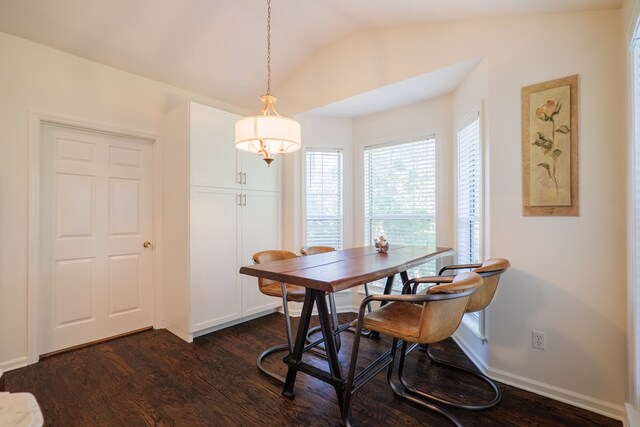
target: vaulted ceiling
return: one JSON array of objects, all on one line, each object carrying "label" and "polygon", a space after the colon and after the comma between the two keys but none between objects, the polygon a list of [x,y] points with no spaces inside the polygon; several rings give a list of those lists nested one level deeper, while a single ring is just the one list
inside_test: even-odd
[{"label": "vaulted ceiling", "polygon": [[[0,30],[100,63],[199,93],[236,106],[254,110],[258,108],[257,97],[266,90],[266,0],[1,0],[0,5]],[[272,86],[274,90],[315,53],[352,34],[373,28],[518,15],[556,13],[619,8],[623,0],[313,0],[272,0]]]}]

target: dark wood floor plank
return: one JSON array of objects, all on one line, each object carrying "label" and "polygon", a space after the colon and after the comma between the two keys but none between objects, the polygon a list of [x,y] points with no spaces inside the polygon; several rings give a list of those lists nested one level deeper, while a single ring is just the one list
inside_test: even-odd
[{"label": "dark wood floor plank", "polygon": [[[282,315],[275,314],[197,338],[192,344],[186,343],[165,330],[147,331],[48,358],[35,365],[5,373],[5,387],[8,392],[32,392],[40,404],[47,426],[336,426],[340,420],[335,393],[332,387],[302,373],[298,374],[294,401],[282,397],[280,384],[260,372],[255,365],[255,358],[264,348],[286,341]],[[450,410],[467,426],[621,426],[621,422],[505,385],[500,385],[503,392],[502,402],[491,410],[476,412]],[[442,426],[448,424],[441,416],[395,398],[386,385],[386,371],[380,373],[354,396],[352,407],[354,418],[360,426]],[[483,382],[464,376],[454,376],[447,370],[431,365],[424,353],[415,350],[407,359],[406,373],[409,379],[430,388],[437,393],[463,394],[470,393],[476,397],[490,396]],[[378,340],[363,340],[358,365],[364,366],[389,347],[390,341],[383,337]],[[473,366],[451,339],[432,346],[433,352],[457,362]],[[344,376],[351,349],[352,335],[345,332],[340,357]],[[266,364],[284,374],[285,368],[281,361],[284,352],[272,357]],[[321,365],[326,363],[322,358],[310,357],[311,364]],[[354,315],[341,315],[344,322]]]}]

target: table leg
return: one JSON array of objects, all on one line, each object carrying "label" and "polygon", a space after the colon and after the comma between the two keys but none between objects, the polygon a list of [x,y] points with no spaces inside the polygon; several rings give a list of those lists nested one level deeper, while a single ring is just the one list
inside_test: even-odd
[{"label": "table leg", "polygon": [[[387,278],[383,293],[383,294],[388,295],[391,293],[392,288],[395,277],[395,275],[392,275]],[[370,338],[374,339],[378,339],[381,333],[374,331],[373,330],[370,334]],[[387,303],[383,300],[380,304],[381,307],[385,305]]]},{"label": "table leg", "polygon": [[[391,293],[395,275],[392,275],[387,278],[383,293],[383,294],[388,295]],[[381,306],[385,305],[386,303],[384,300],[382,303],[381,301]]]},{"label": "table leg", "polygon": [[[334,333],[332,318],[329,312],[325,292],[307,288],[293,352],[284,358],[285,363],[289,366],[282,395],[291,399],[295,397],[294,388],[297,372],[300,370],[332,385],[335,389],[343,425],[348,426],[353,425],[349,411],[345,407],[345,383],[341,372]],[[322,371],[317,368],[302,362],[311,316],[314,304],[318,305],[318,314],[329,368],[329,372]]]},{"label": "table leg", "polygon": [[[335,330],[340,326],[339,324],[336,305],[335,302],[335,295],[329,295],[329,306],[331,313],[332,329]],[[336,342],[337,350],[339,353],[341,345],[341,339],[339,333],[335,338]]]},{"label": "table leg", "polygon": [[400,274],[401,279],[403,286],[409,279],[407,271],[402,271]]},{"label": "table leg", "polygon": [[289,365],[282,395],[291,399],[295,398],[294,388],[296,376],[298,371],[298,365],[302,360],[306,339],[314,304],[316,297],[314,292],[306,292],[295,342],[293,352],[284,358],[285,362]]},{"label": "table leg", "polygon": [[346,427],[353,426],[351,415],[347,402],[350,397],[345,396],[351,391],[346,391],[346,384],[342,376],[338,356],[337,337],[333,336],[332,318],[328,311],[326,299],[324,293],[317,291],[312,291],[318,294],[316,299],[318,307],[319,320],[321,325],[329,367],[333,385],[335,389],[340,411],[342,424]]},{"label": "table leg", "polygon": [[327,355],[328,362],[332,378],[342,382],[342,379],[337,352],[336,340],[333,335],[333,330],[332,321],[327,306],[326,298],[323,292],[313,290],[312,292],[318,294],[316,300],[317,302],[319,319],[324,341],[324,344]]}]

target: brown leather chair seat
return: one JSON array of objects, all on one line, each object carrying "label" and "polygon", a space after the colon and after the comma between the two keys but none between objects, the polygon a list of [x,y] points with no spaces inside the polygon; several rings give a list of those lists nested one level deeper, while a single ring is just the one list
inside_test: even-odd
[{"label": "brown leather chair seat", "polygon": [[[424,294],[374,295],[366,297],[361,303],[357,319],[351,360],[345,393],[345,412],[348,413],[353,392],[385,366],[388,366],[387,380],[391,389],[397,397],[405,399],[437,412],[446,417],[456,425],[461,425],[456,417],[442,408],[429,401],[428,395],[423,396],[421,391],[407,383],[403,378],[404,360],[407,354],[407,343],[425,344],[441,341],[451,336],[460,324],[470,298],[482,286],[483,278],[475,272],[465,272],[455,276],[412,279],[405,286],[405,290],[411,289],[412,282],[433,284]],[[365,328],[394,338],[388,352],[389,358],[385,360],[384,355],[356,375],[356,370],[361,333]],[[403,387],[397,386],[392,379],[396,353],[400,340],[402,343],[398,368],[398,377]],[[365,315],[366,308],[371,301],[387,302],[387,304]]]}]

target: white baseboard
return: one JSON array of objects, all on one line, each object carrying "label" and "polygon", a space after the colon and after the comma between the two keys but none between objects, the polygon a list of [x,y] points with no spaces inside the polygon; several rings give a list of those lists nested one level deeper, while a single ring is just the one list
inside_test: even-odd
[{"label": "white baseboard", "polygon": [[220,330],[246,322],[275,312],[276,308],[271,308],[264,311],[240,318],[221,324],[203,329],[190,333],[183,330],[165,321],[163,324],[164,328],[178,337],[189,343],[193,342],[193,339],[206,334]]},{"label": "white baseboard", "polygon": [[[352,297],[351,293],[335,293],[336,309],[337,313],[357,312],[359,307],[354,307],[352,303]],[[289,302],[289,315],[293,317],[299,317],[301,314],[303,304],[301,303]],[[313,315],[317,315],[317,305],[312,312]],[[282,307],[278,307],[278,312],[283,313]]]},{"label": "white baseboard", "polygon": [[626,402],[624,406],[625,410],[625,416],[623,420],[623,425],[626,427],[640,427],[640,413],[630,404]]},{"label": "white baseboard", "polygon": [[471,346],[457,334],[453,338],[463,351],[479,369],[481,371],[496,381],[546,397],[594,412],[614,419],[623,420],[624,414],[624,410],[623,406],[615,404],[541,382],[497,369],[488,366],[484,360],[476,355]]},{"label": "white baseboard", "polygon": [[456,343],[462,350],[465,354],[474,364],[482,373],[487,374],[487,366],[485,362],[482,358],[478,356],[474,350],[472,345],[466,341],[462,335],[456,332],[453,336],[453,338]]},{"label": "white baseboard", "polygon": [[193,336],[189,333],[169,322],[164,321],[162,325],[164,329],[165,329],[170,332],[176,336],[189,343],[193,342]]},{"label": "white baseboard", "polygon": [[191,334],[192,338],[196,338],[207,334],[233,326],[255,319],[275,312],[276,311],[275,307],[267,310],[234,320],[218,325],[197,331]]},{"label": "white baseboard", "polygon": [[0,362],[0,369],[6,372],[9,371],[27,366],[28,364],[28,359],[25,355],[24,357],[17,358],[10,360],[2,362]]},{"label": "white baseboard", "polygon": [[497,369],[489,367],[487,373],[491,378],[497,381],[556,400],[619,420],[623,420],[624,411],[622,405],[618,405],[558,387],[517,375]]}]

